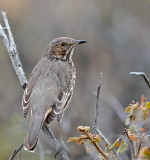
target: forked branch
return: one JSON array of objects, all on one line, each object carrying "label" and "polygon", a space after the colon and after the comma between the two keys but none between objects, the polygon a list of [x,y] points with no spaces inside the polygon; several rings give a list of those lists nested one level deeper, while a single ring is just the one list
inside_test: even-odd
[{"label": "forked branch", "polygon": [[[98,83],[98,85],[96,91],[95,93],[94,91],[94,93],[96,100],[95,116],[95,119],[93,127],[98,134],[100,134],[101,139],[103,140],[106,146],[110,146],[111,144],[108,140],[99,129],[98,126],[98,122],[99,108],[99,103],[100,91],[101,87],[102,79],[103,74],[100,72]],[[113,155],[115,158],[116,159],[120,159],[119,155],[118,155],[114,149],[112,149],[113,153]]]}]

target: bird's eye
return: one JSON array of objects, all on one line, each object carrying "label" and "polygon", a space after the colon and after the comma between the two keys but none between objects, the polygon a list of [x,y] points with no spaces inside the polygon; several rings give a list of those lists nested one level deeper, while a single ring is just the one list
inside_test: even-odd
[{"label": "bird's eye", "polygon": [[59,45],[62,47],[65,47],[66,45],[66,43],[65,42],[61,42]]}]

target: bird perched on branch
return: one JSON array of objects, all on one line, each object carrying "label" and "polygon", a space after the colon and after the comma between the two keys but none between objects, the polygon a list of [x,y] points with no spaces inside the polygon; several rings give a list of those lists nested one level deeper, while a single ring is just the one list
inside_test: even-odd
[{"label": "bird perched on branch", "polygon": [[72,96],[73,92],[73,88],[75,84],[76,72],[72,59],[73,52],[75,47],[79,44],[86,43],[86,40],[76,40],[69,38],[65,37],[61,37],[54,40],[50,42],[48,46],[40,60],[34,68],[31,74],[26,88],[23,97],[22,102],[24,117],[25,119],[31,110],[31,117],[28,132],[26,137],[24,141],[24,147],[26,150],[33,151],[36,147],[38,140],[39,134],[43,124],[48,124],[53,121],[53,119],[63,113],[68,106]]}]

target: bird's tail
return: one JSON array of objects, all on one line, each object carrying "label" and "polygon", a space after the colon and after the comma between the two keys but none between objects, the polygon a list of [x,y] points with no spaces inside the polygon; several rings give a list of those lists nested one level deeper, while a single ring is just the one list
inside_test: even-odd
[{"label": "bird's tail", "polygon": [[34,152],[34,151],[36,147],[40,131],[41,128],[43,124],[44,118],[44,116],[39,116],[35,114],[34,114],[31,119],[30,122],[30,123],[27,135],[24,141],[24,149],[26,150],[30,150],[28,151]]}]

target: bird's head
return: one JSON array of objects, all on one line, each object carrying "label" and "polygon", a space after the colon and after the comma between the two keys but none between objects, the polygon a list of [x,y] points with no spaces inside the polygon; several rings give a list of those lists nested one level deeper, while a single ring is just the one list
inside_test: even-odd
[{"label": "bird's head", "polygon": [[71,38],[65,37],[62,37],[55,39],[49,43],[48,48],[46,50],[46,54],[51,56],[57,59],[66,60],[71,60],[73,54],[74,48],[78,45],[83,43],[87,43],[87,41],[83,40],[75,40]]}]

